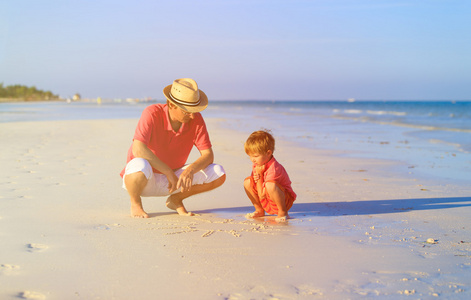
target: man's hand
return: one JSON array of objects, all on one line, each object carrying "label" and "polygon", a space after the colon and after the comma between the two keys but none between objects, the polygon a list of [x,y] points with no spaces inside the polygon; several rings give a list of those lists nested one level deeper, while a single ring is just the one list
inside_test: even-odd
[{"label": "man's hand", "polygon": [[182,188],[181,192],[190,191],[192,184],[192,183],[194,172],[191,168],[192,167],[189,167],[185,169],[178,179],[177,185],[177,189],[181,187]]},{"label": "man's hand", "polygon": [[179,180],[177,176],[176,176],[174,172],[165,176],[167,177],[169,183],[168,187],[169,193],[170,194],[176,190],[178,189],[178,180]]},{"label": "man's hand", "polygon": [[155,169],[161,172],[166,176],[169,183],[168,188],[170,194],[178,189],[178,178],[170,167],[159,159],[147,146],[147,145],[142,142],[138,140],[133,140],[132,151],[134,156],[146,159],[151,165]]}]

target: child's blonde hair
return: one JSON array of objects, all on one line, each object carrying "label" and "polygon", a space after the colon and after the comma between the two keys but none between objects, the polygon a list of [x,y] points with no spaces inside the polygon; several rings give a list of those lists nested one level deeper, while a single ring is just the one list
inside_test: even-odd
[{"label": "child's blonde hair", "polygon": [[244,145],[245,152],[248,154],[256,153],[260,154],[264,154],[270,149],[273,153],[275,149],[275,140],[270,133],[270,131],[265,129],[266,130],[261,130],[253,132],[248,138]]}]

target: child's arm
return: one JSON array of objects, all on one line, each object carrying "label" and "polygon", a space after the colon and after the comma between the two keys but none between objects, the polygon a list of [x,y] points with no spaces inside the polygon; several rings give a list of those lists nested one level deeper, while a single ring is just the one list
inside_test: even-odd
[{"label": "child's arm", "polygon": [[255,183],[256,183],[257,192],[261,200],[265,198],[264,177],[265,165],[262,166],[259,166],[255,167],[254,171],[254,175],[253,175]]}]

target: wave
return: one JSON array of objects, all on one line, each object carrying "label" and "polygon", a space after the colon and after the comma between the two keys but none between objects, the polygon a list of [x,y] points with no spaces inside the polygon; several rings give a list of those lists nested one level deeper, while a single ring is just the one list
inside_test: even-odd
[{"label": "wave", "polygon": [[344,113],[351,114],[360,114],[364,112],[361,110],[354,109],[350,109],[348,110],[343,110]]},{"label": "wave", "polygon": [[[408,112],[394,111],[374,110],[366,110],[366,113],[372,115],[385,115],[402,116],[406,116]],[[346,114],[360,114],[364,113],[364,111],[359,109],[349,109],[343,110],[337,109],[333,109],[333,112],[336,113],[340,113],[342,112]]]},{"label": "wave", "polygon": [[380,111],[368,110],[367,112],[368,114],[379,115],[389,115],[402,116],[406,116],[407,114],[406,112],[388,111]]},{"label": "wave", "polygon": [[454,132],[471,133],[471,129],[461,128],[455,128],[438,126],[428,125],[414,124],[400,121],[396,120],[392,121],[386,121],[374,119],[366,117],[357,117],[337,116],[333,116],[333,118],[339,119],[359,121],[362,122],[369,122],[382,125],[389,125],[405,127],[418,129],[430,131],[445,131]]},{"label": "wave", "polygon": [[414,128],[431,131],[445,131],[454,132],[471,133],[471,129],[454,128],[437,126],[427,125],[412,124],[408,123],[393,121],[395,122],[386,122],[384,123],[388,124],[407,127]]}]

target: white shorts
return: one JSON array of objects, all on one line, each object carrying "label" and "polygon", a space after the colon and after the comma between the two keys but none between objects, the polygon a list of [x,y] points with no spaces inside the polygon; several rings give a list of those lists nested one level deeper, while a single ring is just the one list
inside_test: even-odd
[{"label": "white shorts", "polygon": [[[148,180],[148,182],[141,194],[142,197],[163,196],[168,196],[169,192],[168,187],[169,183],[166,176],[164,174],[154,173],[152,167],[148,161],[142,158],[133,158],[126,166],[123,178],[123,188],[126,189],[124,182],[125,175],[138,172],[142,172]],[[200,171],[194,174],[193,178],[192,185],[197,185],[212,182],[225,174],[225,172],[222,166],[217,164],[212,164]],[[183,171],[188,165],[186,165],[175,171],[176,176],[179,178]],[[178,190],[172,193],[177,193],[181,191]]]}]

